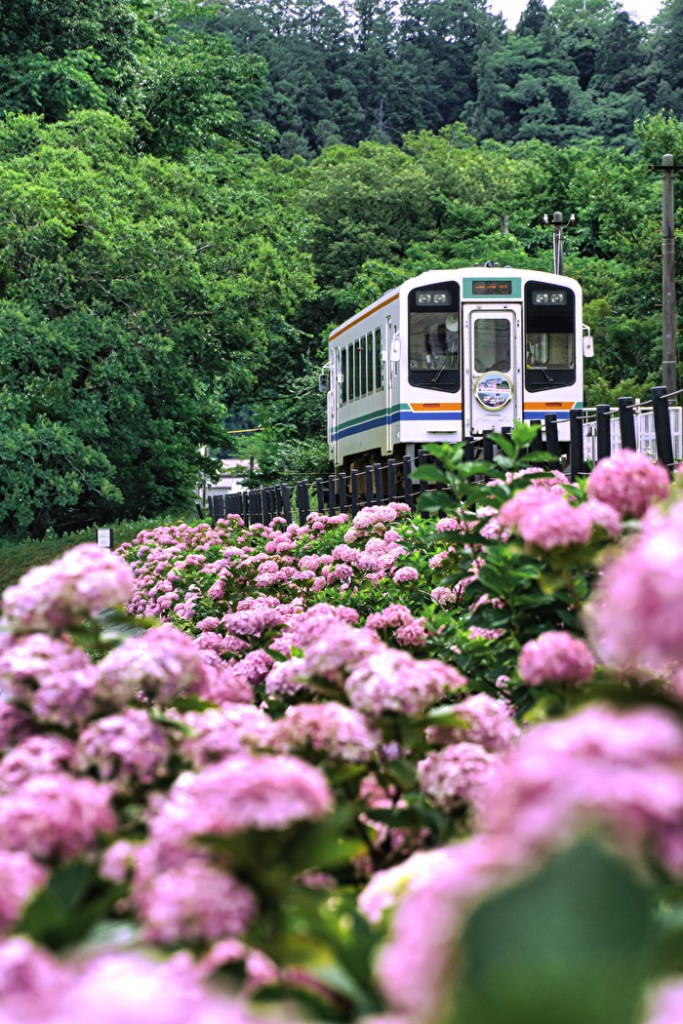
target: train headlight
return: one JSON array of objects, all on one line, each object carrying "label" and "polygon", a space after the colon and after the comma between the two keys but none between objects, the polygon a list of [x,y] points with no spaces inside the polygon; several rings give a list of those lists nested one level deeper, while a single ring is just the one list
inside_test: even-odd
[{"label": "train headlight", "polygon": [[532,304],[539,306],[552,306],[567,305],[568,298],[566,290],[539,290],[532,291]]},{"label": "train headlight", "polygon": [[418,306],[449,306],[453,303],[451,293],[447,290],[419,290],[416,294],[416,301]]}]

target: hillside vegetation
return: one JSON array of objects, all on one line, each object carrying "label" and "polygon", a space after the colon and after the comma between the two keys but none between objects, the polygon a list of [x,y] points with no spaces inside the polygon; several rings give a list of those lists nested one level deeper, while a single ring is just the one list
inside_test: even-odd
[{"label": "hillside vegetation", "polygon": [[390,4],[199,5],[187,0],[152,5],[143,0],[66,0],[61,5],[4,3],[0,39],[0,533],[15,539],[68,532],[119,519],[162,515],[188,502],[198,474],[215,464],[203,453],[227,446],[226,424],[265,428],[241,447],[256,460],[262,482],[325,469],[324,406],[316,385],[329,327],[400,279],[431,267],[484,261],[551,269],[551,240],[540,216],[558,209],[577,213],[578,227],[566,237],[566,271],[581,280],[598,353],[588,383],[588,401],[643,391],[656,377],[660,356],[660,180],[649,167],[668,151],[683,160],[681,71],[674,64],[683,0],[669,0],[650,27],[636,25],[615,0],[587,0],[585,12],[558,0],[549,15],[540,0],[531,0],[515,31],[507,32],[481,1]]}]

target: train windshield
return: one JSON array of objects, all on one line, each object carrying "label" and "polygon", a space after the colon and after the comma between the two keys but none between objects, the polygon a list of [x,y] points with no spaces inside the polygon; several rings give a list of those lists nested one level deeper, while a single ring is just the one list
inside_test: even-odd
[{"label": "train windshield", "polygon": [[446,284],[415,289],[409,296],[409,362],[408,375],[410,384],[418,387],[453,392],[460,390],[461,362],[460,323],[458,314],[459,290],[454,282]]},{"label": "train windshield", "polygon": [[575,295],[572,289],[561,286],[553,286],[531,281],[525,285],[525,387],[531,392],[572,385],[576,379]]}]

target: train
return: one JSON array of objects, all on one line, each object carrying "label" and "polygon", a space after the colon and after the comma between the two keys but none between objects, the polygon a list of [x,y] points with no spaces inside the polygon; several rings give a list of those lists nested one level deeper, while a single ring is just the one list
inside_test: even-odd
[{"label": "train", "polygon": [[327,392],[327,437],[330,459],[336,470],[360,469],[383,457],[413,456],[427,442],[459,442],[555,413],[561,443],[569,440],[569,411],[583,406],[583,360],[593,354],[593,339],[583,321],[582,289],[576,280],[560,274],[487,265],[456,269],[426,271],[401,283],[333,329],[329,336],[329,359],[321,377],[321,390]]}]

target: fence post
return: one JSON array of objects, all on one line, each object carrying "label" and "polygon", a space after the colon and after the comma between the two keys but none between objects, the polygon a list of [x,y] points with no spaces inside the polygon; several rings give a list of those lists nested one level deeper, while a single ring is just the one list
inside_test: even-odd
[{"label": "fence post", "polygon": [[340,514],[345,514],[347,506],[347,494],[346,487],[347,485],[345,472],[340,472],[338,477],[339,497],[339,508]]},{"label": "fence post", "polygon": [[324,514],[325,510],[325,502],[324,487],[322,478],[316,478],[315,484],[318,508],[319,514]]},{"label": "fence post", "polygon": [[289,485],[283,483],[282,488],[282,495],[283,515],[288,524],[292,524],[291,499],[291,490]]},{"label": "fence post", "polygon": [[635,426],[635,413],[633,399],[632,397],[623,397],[618,399],[619,419],[620,427],[621,447],[637,450]]},{"label": "fence post", "polygon": [[[428,464],[428,453],[424,449],[420,449],[417,454],[417,467],[419,468]],[[418,483],[418,488],[421,495],[427,488],[427,482],[421,479]]]},{"label": "fence post", "polygon": [[389,458],[387,464],[387,499],[389,503],[396,501],[397,495],[397,487],[396,464],[395,458]]},{"label": "fence post", "polygon": [[597,457],[598,461],[611,455],[611,438],[610,427],[611,409],[608,404],[598,404],[596,410]]},{"label": "fence post", "polygon": [[330,516],[334,516],[337,506],[336,481],[334,474],[328,474],[328,507]]},{"label": "fence post", "polygon": [[584,454],[583,431],[583,409],[570,409],[570,438],[569,471],[570,480],[575,481],[585,470]]},{"label": "fence post", "polygon": [[474,460],[474,441],[471,436],[464,438],[464,461],[470,462]]},{"label": "fence post", "polygon": [[650,390],[652,398],[658,460],[662,462],[672,474],[674,464],[673,447],[667,392],[666,386],[658,386]]},{"label": "fence post", "polygon": [[538,426],[539,430],[533,439],[529,447],[530,451],[543,451],[543,441],[541,428],[542,422],[541,420],[531,420],[531,426]]},{"label": "fence post", "polygon": [[382,473],[383,468],[381,463],[374,463],[374,486],[375,500],[378,504],[382,504],[384,501],[383,474]]},{"label": "fence post", "polygon": [[296,485],[297,502],[299,515],[299,525],[304,527],[309,511],[309,504],[308,483],[305,481],[299,481]]},{"label": "fence post", "polygon": [[372,504],[374,492],[373,487],[373,466],[366,466],[364,471],[365,481],[365,500],[364,504],[366,507]]},{"label": "fence post", "polygon": [[405,503],[414,511],[414,501],[412,475],[413,465],[413,459],[406,454],[403,458],[403,487]]},{"label": "fence post", "polygon": [[240,493],[240,514],[245,526],[249,526],[248,494],[247,490]]},{"label": "fence post", "polygon": [[351,514],[353,518],[359,510],[359,482],[358,478],[359,474],[357,470],[353,469],[350,472],[351,494]]},{"label": "fence post", "polygon": [[494,444],[490,437],[490,430],[483,431],[482,444],[482,456],[485,461],[492,461],[494,454]]},{"label": "fence post", "polygon": [[554,461],[548,464],[549,468],[557,468],[559,465],[560,450],[557,418],[556,414],[546,414],[545,418],[546,446],[546,450],[554,456]]}]

